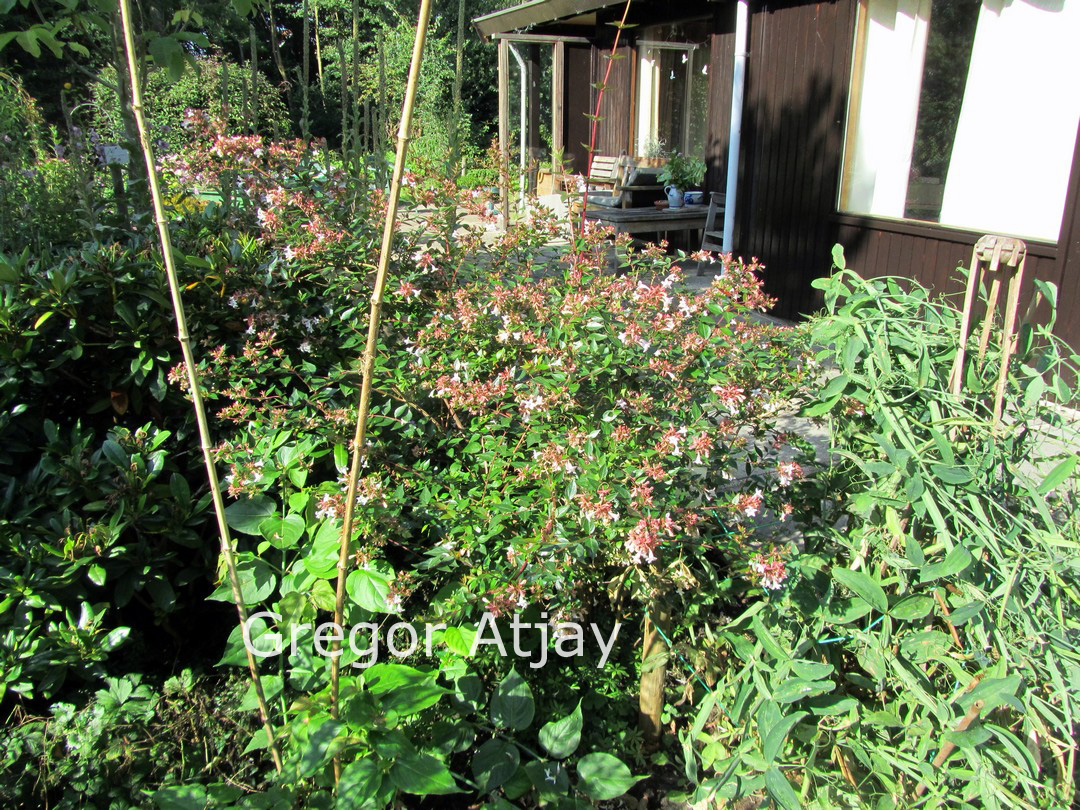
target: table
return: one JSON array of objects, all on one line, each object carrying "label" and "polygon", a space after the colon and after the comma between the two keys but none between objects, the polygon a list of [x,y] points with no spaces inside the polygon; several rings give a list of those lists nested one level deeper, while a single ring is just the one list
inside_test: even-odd
[{"label": "table", "polygon": [[693,205],[675,209],[665,208],[661,209],[654,206],[627,208],[610,208],[595,206],[588,208],[586,212],[586,219],[595,221],[602,225],[614,228],[616,233],[635,233],[701,230],[705,228],[708,211],[708,205]]}]

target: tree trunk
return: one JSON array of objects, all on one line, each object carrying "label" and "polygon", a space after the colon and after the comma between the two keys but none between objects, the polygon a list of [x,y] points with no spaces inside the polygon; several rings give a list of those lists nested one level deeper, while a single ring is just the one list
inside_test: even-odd
[{"label": "tree trunk", "polygon": [[349,147],[348,102],[348,69],[345,59],[344,37],[340,36],[337,39],[337,46],[341,77],[340,82],[341,117],[341,150],[343,163],[348,161]]},{"label": "tree trunk", "polygon": [[462,96],[465,29],[465,0],[458,0],[458,13],[453,94],[451,131],[450,172],[451,176],[455,176],[459,173],[461,156],[461,134],[460,130],[463,110]]},{"label": "tree trunk", "polygon": [[270,35],[270,40],[272,57],[285,89],[287,102],[289,109],[293,109],[291,90],[291,85],[288,80],[285,68],[282,59],[278,42],[278,33],[273,6],[273,0],[267,3],[269,21]]},{"label": "tree trunk", "polygon": [[315,37],[316,66],[319,83],[320,95],[323,100],[323,105],[325,110],[325,88],[324,81],[323,64],[321,52],[320,31],[319,13],[317,0],[312,0],[314,12]]},{"label": "tree trunk", "polygon": [[256,31],[253,23],[249,23],[249,40],[251,52],[251,110],[250,125],[252,134],[257,134],[259,126],[258,120],[259,114],[258,58],[257,41]]},{"label": "tree trunk", "polygon": [[351,139],[357,170],[361,162],[361,151],[359,137],[359,17],[360,8],[359,0],[353,0],[352,7],[352,37],[351,41],[352,57],[351,86],[350,106],[351,110]]},{"label": "tree trunk", "polygon": [[310,86],[310,66],[309,62],[310,52],[310,26],[308,0],[303,1],[303,35],[302,54],[302,111],[301,124],[302,136],[305,142],[309,140],[310,134],[309,102]]}]

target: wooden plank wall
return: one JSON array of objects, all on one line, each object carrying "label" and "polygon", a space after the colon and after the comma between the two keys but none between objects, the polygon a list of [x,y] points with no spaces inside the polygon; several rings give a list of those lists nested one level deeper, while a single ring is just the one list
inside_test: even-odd
[{"label": "wooden plank wall", "polygon": [[[707,173],[705,182],[707,189],[723,191],[726,183],[726,171],[728,155],[734,46],[734,33],[729,30],[725,33],[714,33],[710,39],[708,127],[706,139],[706,153]],[[733,28],[733,15],[729,14],[729,23],[726,28]]]},{"label": "wooden plank wall", "polygon": [[[844,245],[848,265],[866,276],[895,275],[914,278],[926,286],[946,293],[959,291],[957,265],[967,265],[979,233],[925,224],[892,222],[836,214],[857,0],[810,3],[767,0],[752,10],[735,249],[743,256],[758,256],[766,265],[766,288],[780,299],[776,314],[794,319],[821,307],[821,296],[809,283],[830,271],[830,248],[836,241]],[[1029,244],[1028,274],[1059,285],[1058,334],[1080,352],[1080,141],[1079,137],[1059,244]],[[714,83],[710,109],[709,189],[723,191],[730,91],[721,89],[718,77],[730,78],[731,40],[720,32],[713,39]]]},{"label": "wooden plank wall", "polygon": [[573,168],[575,173],[583,175],[587,173],[587,147],[590,131],[590,121],[585,116],[592,113],[590,102],[592,95],[591,84],[594,80],[592,74],[592,48],[588,45],[567,43],[566,48],[566,68],[565,141],[567,154],[572,156]]},{"label": "wooden plank wall", "polygon": [[813,3],[767,1],[752,6],[743,127],[740,190],[736,206],[738,254],[759,257],[766,265],[766,289],[781,300],[775,314],[791,318],[816,306],[811,280],[830,271],[831,219],[837,197],[854,14],[853,0]]},{"label": "wooden plank wall", "polygon": [[[597,132],[596,153],[603,155],[629,154],[632,140],[633,114],[632,91],[636,66],[635,49],[628,45],[620,45],[615,60],[609,60],[610,47],[593,47],[592,52],[594,83],[602,83],[610,61],[611,70],[601,102],[599,126]],[[595,111],[598,91],[593,87],[589,113]]]}]

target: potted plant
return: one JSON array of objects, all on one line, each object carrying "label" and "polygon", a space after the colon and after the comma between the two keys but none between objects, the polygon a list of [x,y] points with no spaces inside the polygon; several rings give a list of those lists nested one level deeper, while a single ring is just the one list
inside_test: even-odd
[{"label": "potted plant", "polygon": [[688,156],[676,151],[672,153],[664,169],[659,176],[659,182],[665,186],[665,192],[668,197],[670,208],[674,209],[683,207],[684,192],[692,189],[703,181],[706,169],[704,161],[698,158]]}]

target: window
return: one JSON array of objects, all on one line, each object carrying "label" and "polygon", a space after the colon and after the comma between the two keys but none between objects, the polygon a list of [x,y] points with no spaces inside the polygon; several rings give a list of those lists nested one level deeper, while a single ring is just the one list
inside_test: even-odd
[{"label": "window", "polygon": [[1080,112],[1080,95],[1072,79],[1080,73],[1080,4],[1074,0],[863,0],[860,7],[840,202],[841,212],[927,221],[984,232],[1001,232],[1050,241],[1058,239]]},{"label": "window", "polygon": [[637,117],[635,146],[638,155],[648,155],[654,146],[661,143],[668,149],[704,158],[706,137],[709,81],[708,72],[709,49],[703,44],[705,37],[699,24],[647,28],[637,43],[639,56]]}]

